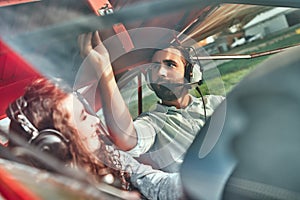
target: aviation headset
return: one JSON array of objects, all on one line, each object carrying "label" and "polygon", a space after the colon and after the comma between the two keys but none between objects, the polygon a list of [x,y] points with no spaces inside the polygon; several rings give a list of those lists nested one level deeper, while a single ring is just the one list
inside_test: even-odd
[{"label": "aviation headset", "polygon": [[185,68],[185,74],[184,76],[188,83],[200,85],[202,84],[202,78],[203,80],[202,73],[203,75],[202,70],[203,70],[201,66],[200,62],[197,56],[196,57],[196,61],[194,61],[192,60],[191,51],[196,55],[197,55],[196,50],[192,47],[183,47],[182,53],[186,54],[182,56],[186,57],[185,58],[187,62]]},{"label": "aviation headset", "polygon": [[9,113],[6,114],[15,122],[19,124],[26,133],[25,137],[28,141],[27,142],[31,144],[37,148],[41,151],[47,153],[56,158],[62,161],[66,161],[72,158],[69,149],[69,139],[65,138],[63,134],[58,131],[54,129],[49,129],[49,128],[39,131],[29,120],[26,116],[23,111],[28,105],[28,102],[23,97],[18,98],[15,102],[9,105]]}]

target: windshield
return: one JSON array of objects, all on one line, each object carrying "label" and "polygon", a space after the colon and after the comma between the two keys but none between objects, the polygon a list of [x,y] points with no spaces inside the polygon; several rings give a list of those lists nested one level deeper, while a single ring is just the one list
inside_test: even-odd
[{"label": "windshield", "polygon": [[[84,33],[99,31],[104,45],[108,52],[114,78],[132,118],[133,121],[142,113],[154,110],[162,101],[157,96],[152,87],[152,74],[158,64],[153,58],[155,53],[169,46],[182,46],[189,52],[189,60],[193,67],[191,80],[181,83],[189,89],[187,93],[205,104],[203,96],[212,95],[226,97],[232,93],[239,85],[250,74],[267,60],[284,51],[300,44],[300,6],[292,6],[278,7],[276,1],[272,6],[265,2],[261,5],[245,4],[233,4],[202,0],[196,1],[175,1],[171,3],[167,1],[138,1],[134,0],[124,1],[115,0],[99,7],[98,2],[90,0],[74,1],[44,0],[42,1],[25,1],[21,4],[12,1],[8,4],[0,4],[0,129],[4,131],[0,136],[0,148],[6,148],[9,139],[8,135],[10,122],[5,112],[9,104],[24,93],[26,86],[38,77],[45,77],[51,80],[62,79],[64,84],[78,93],[89,106],[100,120],[101,127],[109,132],[104,114],[108,105],[102,102],[103,97],[107,95],[107,91],[100,91],[101,83],[98,71],[89,67],[80,53],[78,42],[78,36]],[[0,163],[5,165],[5,170],[18,177],[17,181],[32,189],[33,193],[43,196],[40,192],[49,191],[44,199],[62,196],[72,198],[81,197],[94,199],[103,193],[110,199],[114,199],[124,195],[113,187],[107,188],[101,184],[98,193],[93,191],[98,189],[90,186],[94,184],[85,184],[75,177],[75,183],[68,186],[70,174],[62,172],[58,177],[51,173],[38,171],[34,169],[11,164],[0,151]],[[232,123],[234,128],[245,124],[244,119],[237,119],[237,124]],[[39,180],[48,184],[50,188],[44,187],[39,191]],[[163,60],[163,66],[174,67],[172,62]],[[123,112],[115,107],[116,113]],[[57,196],[49,193],[58,191]],[[92,49],[97,46],[93,40]],[[208,170],[215,170],[210,165]],[[123,124],[120,119],[117,125]],[[280,112],[276,117],[282,117]],[[29,181],[30,177],[36,178]]]}]

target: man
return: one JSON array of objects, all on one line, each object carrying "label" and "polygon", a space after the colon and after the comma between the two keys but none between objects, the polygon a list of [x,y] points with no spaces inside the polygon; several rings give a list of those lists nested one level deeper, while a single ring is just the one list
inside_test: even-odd
[{"label": "man", "polygon": [[[132,118],[117,86],[110,61],[108,52],[102,43],[98,31],[94,34],[88,34],[80,35],[78,39],[81,51],[81,55],[87,56],[83,64],[95,69],[100,80],[99,86],[102,93],[101,98],[103,106],[103,111],[110,134],[110,138],[118,148],[127,151],[139,160],[144,163],[152,165],[154,168],[169,172],[177,172],[187,149],[190,145],[194,138],[205,122],[205,115],[211,115],[213,111],[224,98],[220,96],[206,96],[204,100],[205,104],[205,110],[201,100],[192,97],[189,93],[188,79],[193,67],[189,61],[188,52],[183,48],[171,47],[157,51],[153,56],[152,61],[154,64],[149,71],[149,79],[151,87],[161,100],[161,102],[154,111],[141,114],[134,122]],[[93,50],[91,41],[95,41],[97,45]]]}]

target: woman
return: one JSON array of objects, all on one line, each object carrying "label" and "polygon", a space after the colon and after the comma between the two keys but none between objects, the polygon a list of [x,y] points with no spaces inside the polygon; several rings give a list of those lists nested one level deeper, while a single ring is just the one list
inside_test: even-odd
[{"label": "woman", "polygon": [[[10,128],[16,133],[30,143],[39,146],[44,146],[39,148],[44,151],[52,151],[51,154],[59,158],[69,166],[78,167],[82,168],[92,176],[94,181],[103,181],[108,174],[114,175],[114,184],[124,189],[130,189],[130,181],[146,198],[153,199],[173,199],[180,198],[182,194],[181,186],[178,174],[168,174],[157,170],[153,170],[150,166],[143,165],[139,163],[134,159],[124,152],[118,151],[104,143],[105,133],[101,127],[99,118],[87,112],[85,108],[76,95],[68,91],[59,89],[58,86],[45,79],[38,79],[27,87],[24,95],[11,104],[7,110],[7,114],[11,121]],[[55,134],[59,135],[66,147],[67,151],[63,156],[61,155],[64,149],[64,144],[62,148],[51,148],[51,145],[47,146],[40,145],[41,140],[39,138],[45,130],[58,131]],[[15,144],[10,142],[9,146],[14,148]],[[34,161],[32,164],[36,166],[39,164]]]}]

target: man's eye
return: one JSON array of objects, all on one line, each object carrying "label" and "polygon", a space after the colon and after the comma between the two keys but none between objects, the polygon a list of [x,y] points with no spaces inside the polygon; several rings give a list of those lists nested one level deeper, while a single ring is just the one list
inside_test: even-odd
[{"label": "man's eye", "polygon": [[172,63],[171,63],[167,66],[172,67],[176,67],[176,65]]},{"label": "man's eye", "polygon": [[172,68],[176,67],[176,64],[173,62],[168,62],[164,63],[169,67]]}]

